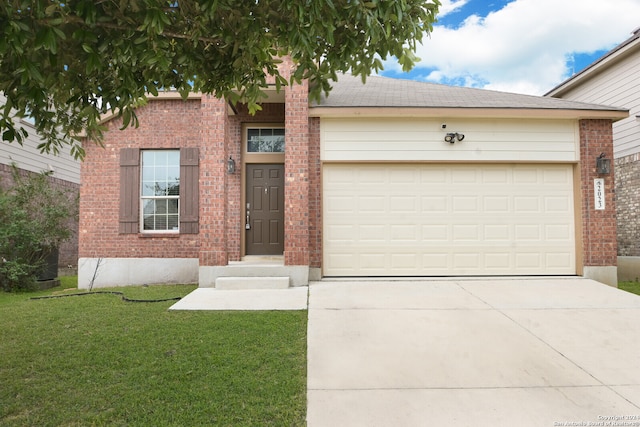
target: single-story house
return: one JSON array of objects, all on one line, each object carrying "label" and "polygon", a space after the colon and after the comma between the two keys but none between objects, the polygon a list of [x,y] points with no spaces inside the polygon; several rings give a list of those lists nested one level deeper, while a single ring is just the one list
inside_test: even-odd
[{"label": "single-story house", "polygon": [[225,287],[241,279],[257,286],[271,281],[276,285],[299,286],[324,277],[483,276],[580,275],[616,285],[616,224],[613,174],[596,170],[597,158],[613,156],[612,122],[628,117],[626,109],[561,100],[369,76],[365,85],[360,78],[347,75],[339,77],[330,94],[318,103],[309,102],[307,82],[270,93],[259,112],[251,116],[244,105],[194,93],[183,101],[176,93],[165,92],[137,110],[140,126],[120,131],[120,119],[105,119],[104,148],[86,140],[81,176],[79,288],[134,284],[196,282],[202,287]]},{"label": "single-story house", "polygon": [[613,128],[616,203],[618,224],[618,245],[619,281],[636,280],[640,277],[640,78],[640,27],[634,31],[630,37],[580,72],[560,84],[545,95],[552,97],[575,101],[612,105],[630,110],[630,116],[614,123]]}]

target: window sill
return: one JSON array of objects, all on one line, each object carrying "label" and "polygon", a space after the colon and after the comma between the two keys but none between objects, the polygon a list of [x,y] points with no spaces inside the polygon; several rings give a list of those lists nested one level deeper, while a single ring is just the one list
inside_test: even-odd
[{"label": "window sill", "polygon": [[181,233],[177,232],[175,233],[139,233],[138,237],[143,238],[179,238]]}]

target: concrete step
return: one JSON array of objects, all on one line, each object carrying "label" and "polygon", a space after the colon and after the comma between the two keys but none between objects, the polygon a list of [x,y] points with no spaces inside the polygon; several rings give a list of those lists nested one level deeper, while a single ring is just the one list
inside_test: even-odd
[{"label": "concrete step", "polygon": [[289,277],[266,277],[254,276],[252,277],[218,277],[215,281],[215,288],[223,290],[235,290],[258,289],[284,289],[289,287]]}]

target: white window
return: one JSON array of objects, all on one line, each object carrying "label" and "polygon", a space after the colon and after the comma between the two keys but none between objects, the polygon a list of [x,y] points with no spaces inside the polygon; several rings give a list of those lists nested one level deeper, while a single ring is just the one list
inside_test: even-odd
[{"label": "white window", "polygon": [[284,153],[285,143],[285,128],[250,128],[247,132],[247,152],[268,153]]},{"label": "white window", "polygon": [[141,217],[142,232],[179,232],[180,165],[180,150],[142,150],[141,183]]}]

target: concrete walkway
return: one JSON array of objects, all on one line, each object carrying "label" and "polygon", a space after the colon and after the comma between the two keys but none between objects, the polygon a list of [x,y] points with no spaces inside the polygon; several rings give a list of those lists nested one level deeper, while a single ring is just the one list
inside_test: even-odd
[{"label": "concrete walkway", "polygon": [[536,279],[431,280],[423,281],[323,281],[310,284],[308,336],[308,427],[371,426],[489,426],[640,425],[640,297],[582,278]]},{"label": "concrete walkway", "polygon": [[222,290],[214,288],[198,288],[171,306],[168,310],[293,310],[303,310],[308,308],[308,290],[306,286],[281,289],[254,289],[232,290]]}]

